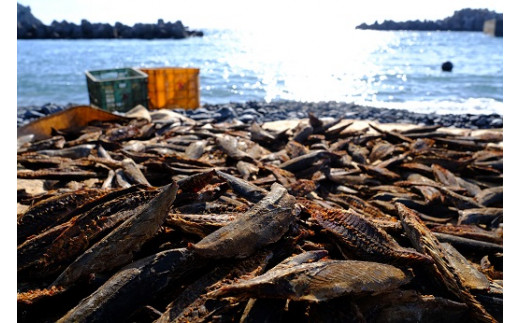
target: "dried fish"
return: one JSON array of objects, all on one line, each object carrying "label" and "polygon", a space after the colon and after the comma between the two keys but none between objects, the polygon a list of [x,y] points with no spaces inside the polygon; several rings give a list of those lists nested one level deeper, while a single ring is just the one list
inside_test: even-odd
[{"label": "dried fish", "polygon": [[459,213],[460,217],[459,218],[458,224],[478,224],[493,225],[498,226],[498,223],[502,223],[503,213],[503,208],[476,208],[474,209],[470,209],[460,210]]},{"label": "dried fish", "polygon": [[347,249],[347,251],[364,260],[395,262],[432,262],[429,257],[414,251],[406,249],[402,247],[386,233],[364,218],[356,215],[355,213],[339,209],[323,209],[315,204],[305,203],[306,209],[317,222],[326,230],[334,235]]},{"label": "dried fish", "polygon": [[53,150],[58,150],[64,148],[66,141],[64,137],[60,135],[59,135],[46,139],[45,139],[38,141],[32,142],[28,147],[23,149],[19,149],[20,152],[39,151],[44,151],[48,149]]},{"label": "dried fish", "polygon": [[259,169],[256,165],[242,161],[238,161],[236,166],[242,177],[246,180],[247,180],[252,176],[258,175]]},{"label": "dried fish", "polygon": [[453,187],[459,186],[463,188],[468,192],[470,196],[475,196],[481,192],[481,190],[478,186],[467,181],[461,178],[454,175],[454,174],[438,165],[433,164],[432,169],[433,173],[438,181],[445,185]]},{"label": "dried fish", "polygon": [[502,239],[501,235],[497,231],[499,230],[492,231],[483,229],[477,226],[460,224],[461,225],[431,225],[430,228],[431,232],[442,233],[462,237],[476,240],[497,243],[502,243]]},{"label": "dried fish", "polygon": [[40,150],[36,152],[43,155],[52,156],[67,157],[75,159],[83,157],[86,157],[91,154],[91,151],[95,148],[95,144],[85,144],[81,145],[60,149],[56,149],[50,150],[52,149]]},{"label": "dried fish", "polygon": [[192,159],[196,159],[200,158],[203,154],[204,153],[207,142],[204,140],[200,141],[196,141],[192,143],[186,148],[185,153],[186,157]]},{"label": "dried fish", "polygon": [[490,288],[490,284],[487,278],[461,254],[452,246],[448,243],[442,243],[442,245],[446,251],[446,255],[451,266],[457,270],[461,276],[463,285],[470,290],[482,290],[486,291]]},{"label": "dried fish", "polygon": [[332,195],[329,199],[347,208],[352,208],[362,214],[367,218],[372,219],[386,220],[396,222],[398,221],[390,215],[386,214],[379,209],[373,206],[368,202],[367,202],[362,199],[350,194],[340,194],[336,195]]},{"label": "dried fish", "polygon": [[170,214],[166,220],[166,224],[176,228],[178,228],[187,233],[198,235],[203,238],[212,232],[232,222],[241,215],[240,213],[224,214],[189,214],[181,213],[179,214]]},{"label": "dried fish", "polygon": [[371,262],[348,260],[330,260],[317,262],[299,264],[285,268],[275,268],[258,277],[221,288],[210,295],[213,297],[232,296],[262,298],[279,298],[299,301],[304,300],[318,302],[327,300],[345,295],[349,295],[379,293],[396,288],[408,282],[410,278],[401,270],[390,265]]},{"label": "dried fish", "polygon": [[238,148],[239,141],[238,143],[238,139],[229,135],[217,135],[217,142],[220,148],[231,158],[237,160],[242,160],[250,162],[254,162],[254,158],[245,152]]},{"label": "dried fish", "polygon": [[388,156],[392,155],[395,150],[395,146],[385,141],[379,141],[372,149],[369,156],[369,160],[373,163],[378,160],[382,160],[386,158]]},{"label": "dried fish", "polygon": [[128,178],[125,175],[123,170],[121,169],[117,169],[115,172],[116,183],[117,183],[119,187],[126,188],[132,187],[131,186],[131,185]]},{"label": "dried fish", "polygon": [[294,131],[294,133],[293,140],[299,143],[303,144],[307,139],[314,131],[314,128],[310,125],[305,125],[304,123],[300,123]]},{"label": "dried fish", "polygon": [[369,126],[373,129],[380,133],[384,134],[390,140],[396,141],[399,142],[412,142],[414,141],[410,138],[400,133],[393,131],[388,131],[384,130],[379,127],[375,126],[375,125],[370,123]]},{"label": "dried fish", "polygon": [[168,110],[150,111],[140,107],[127,113],[131,118],[118,117],[71,129],[59,129],[45,136],[19,137],[17,157],[18,285],[18,320],[31,322],[70,321],[246,322],[271,321],[319,322],[486,321],[502,320],[503,284],[503,134],[496,130],[476,131],[441,128],[437,125],[402,127],[355,122],[338,118],[325,120],[311,113],[307,120],[281,122],[274,125],[195,121]]},{"label": "dried fish", "polygon": [[436,274],[436,278],[440,280],[449,291],[455,295],[471,309],[470,314],[474,320],[481,322],[497,322],[468,290],[462,283],[463,279],[457,271],[450,265],[449,261],[446,257],[447,253],[435,236],[431,233],[412,210],[401,204],[396,204],[407,235],[414,246],[418,250],[428,254],[433,259],[435,266],[433,269]]},{"label": "dried fish", "polygon": [[233,176],[224,172],[217,171],[218,176],[222,178],[227,181],[227,182],[233,190],[237,194],[243,197],[252,202],[257,202],[264,198],[267,194],[267,191],[264,189],[255,185]]},{"label": "dried fish", "polygon": [[494,187],[483,190],[480,193],[475,196],[475,200],[480,204],[484,206],[500,206],[502,205],[503,197],[503,188],[504,187],[500,186],[498,187]]},{"label": "dried fish", "polygon": [[18,247],[18,271],[25,271],[29,269],[34,269],[31,275],[47,276],[61,270],[61,264],[69,260],[71,261],[82,252],[87,249],[90,244],[112,228],[126,219],[136,207],[156,194],[155,189],[141,190],[141,186],[135,186],[130,188],[109,193],[83,205],[75,209],[69,214],[70,220],[62,224],[51,228],[29,240]]},{"label": "dried fish", "polygon": [[450,234],[434,232],[434,236],[441,242],[447,242],[459,249],[480,254],[487,254],[492,253],[503,252],[503,248],[502,245],[495,243],[481,241],[457,236]]},{"label": "dried fish", "polygon": [[123,320],[131,315],[138,305],[143,305],[157,293],[167,287],[170,282],[179,279],[188,272],[203,265],[203,261],[197,259],[187,249],[174,249],[161,252],[130,264],[119,271],[93,293],[78,304],[56,322],[102,322]]},{"label": "dried fish", "polygon": [[65,269],[55,281],[50,286],[69,286],[77,280],[91,274],[105,271],[127,263],[133,259],[133,252],[138,250],[143,243],[153,235],[164,221],[167,215],[169,209],[175,198],[178,188],[177,184],[174,182],[162,190],[148,205],[145,205],[138,210],[136,214],[129,218],[104,238],[90,248]]},{"label": "dried fish", "polygon": [[339,158],[339,156],[333,153],[323,150],[318,150],[302,156],[296,157],[280,165],[280,168],[294,173],[308,168],[315,162],[323,158]]},{"label": "dried fish", "polygon": [[285,151],[286,151],[288,156],[292,159],[309,153],[309,149],[300,143],[296,141],[292,140],[288,141],[288,142],[285,147]]},{"label": "dried fish", "polygon": [[125,175],[125,177],[129,179],[130,180],[132,184],[141,184],[149,186],[151,186],[150,184],[137,165],[132,159],[127,158],[122,161],[123,167],[123,171]]},{"label": "dried fish", "polygon": [[289,225],[293,222],[299,213],[299,209],[295,206],[295,199],[287,193],[287,190],[280,185],[275,183],[271,186],[271,191],[251,209],[243,215],[231,223],[207,236],[197,243],[188,247],[203,257],[218,258],[243,258],[247,257],[260,248],[264,246],[278,241],[285,232],[289,229]]},{"label": "dried fish", "polygon": [[101,188],[104,189],[112,188],[112,183],[115,176],[115,172],[113,170],[109,170],[109,172],[106,179],[105,180],[102,185]]},{"label": "dried fish", "polygon": [[39,233],[51,226],[60,224],[68,220],[73,211],[84,203],[91,201],[106,193],[98,190],[81,190],[79,191],[61,194],[44,200],[37,203],[28,209],[17,221],[17,239],[19,244],[31,235]]},{"label": "dried fish", "polygon": [[94,171],[75,169],[68,169],[65,168],[61,169],[50,169],[31,171],[33,170],[17,170],[17,178],[24,179],[36,179],[59,180],[81,180],[91,178],[95,178],[105,176],[101,174]]},{"label": "dried fish", "polygon": [[356,301],[367,322],[392,322],[396,323],[403,322],[427,322],[431,323],[442,322],[451,322],[464,321],[468,314],[468,308],[465,304],[441,297],[430,295],[422,295],[412,290],[396,290],[382,294],[378,297],[366,297]]},{"label": "dried fish", "polygon": [[186,322],[201,321],[218,311],[226,307],[229,303],[224,300],[215,300],[208,297],[211,292],[220,288],[221,286],[229,284],[239,278],[252,278],[262,273],[273,255],[272,251],[267,251],[263,250],[256,253],[250,257],[245,259],[219,265],[190,285],[168,305],[166,310],[156,323],[177,322]]}]

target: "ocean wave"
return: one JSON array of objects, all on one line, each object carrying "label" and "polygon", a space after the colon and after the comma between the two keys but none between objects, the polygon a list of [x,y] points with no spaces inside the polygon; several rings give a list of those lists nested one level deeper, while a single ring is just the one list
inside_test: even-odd
[{"label": "ocean wave", "polygon": [[379,108],[402,109],[419,113],[455,114],[495,114],[503,115],[503,102],[487,98],[471,98],[467,99],[461,99],[456,101],[442,100],[420,101],[412,100],[404,102],[394,102],[372,101],[359,100],[354,102],[355,104]]}]

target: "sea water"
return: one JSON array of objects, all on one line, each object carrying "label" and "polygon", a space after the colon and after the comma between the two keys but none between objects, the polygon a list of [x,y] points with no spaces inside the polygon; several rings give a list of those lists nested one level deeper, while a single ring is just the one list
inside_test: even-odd
[{"label": "sea water", "polygon": [[[272,34],[258,31],[222,30],[204,30],[204,37],[178,40],[17,40],[17,106],[42,105],[48,103],[64,104],[89,104],[85,71],[126,67],[162,67],[171,66],[200,68],[200,102],[213,104],[233,102],[293,100],[310,102],[337,101],[377,107],[399,108],[420,112],[455,113],[503,113],[503,39],[476,32],[453,32],[373,31],[351,30],[331,35],[324,31],[322,35],[293,32]],[[450,60],[454,66],[452,72],[441,72],[441,63]]]}]

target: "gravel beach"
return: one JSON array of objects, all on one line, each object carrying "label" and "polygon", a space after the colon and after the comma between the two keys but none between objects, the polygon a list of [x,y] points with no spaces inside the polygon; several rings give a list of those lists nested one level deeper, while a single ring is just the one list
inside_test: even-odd
[{"label": "gravel beach", "polygon": [[[420,125],[440,125],[444,127],[450,127],[472,129],[503,128],[503,116],[496,114],[431,114],[417,113],[406,110],[377,108],[341,102],[305,102],[287,101],[265,102],[251,101],[244,103],[210,104],[204,104],[200,108],[192,110],[177,109],[173,110],[198,121],[217,122],[222,122],[236,119],[248,124],[254,122],[261,123],[281,120],[306,118],[310,112],[320,118],[330,117],[335,118],[342,116],[346,119],[361,120],[371,120],[383,123],[404,123]],[[64,106],[50,103],[40,106],[34,106],[18,107],[18,116],[17,123],[18,127],[43,116],[57,112],[77,104],[69,104]]]}]

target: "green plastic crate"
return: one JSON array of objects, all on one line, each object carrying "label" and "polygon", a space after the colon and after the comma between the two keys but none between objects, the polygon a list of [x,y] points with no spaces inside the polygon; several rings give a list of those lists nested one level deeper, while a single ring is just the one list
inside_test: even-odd
[{"label": "green plastic crate", "polygon": [[117,69],[95,70],[86,72],[87,85],[89,96],[90,104],[107,111],[116,111],[125,112],[140,104],[148,108],[148,87],[147,89],[148,78],[147,74],[136,69],[130,68],[119,68]]}]

